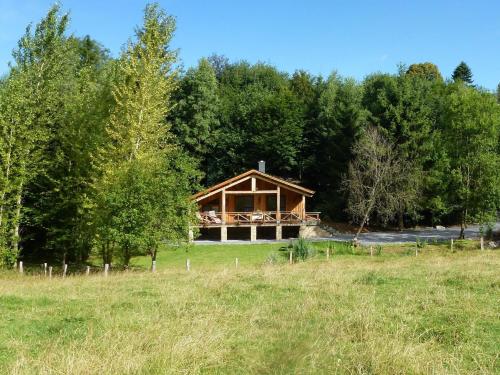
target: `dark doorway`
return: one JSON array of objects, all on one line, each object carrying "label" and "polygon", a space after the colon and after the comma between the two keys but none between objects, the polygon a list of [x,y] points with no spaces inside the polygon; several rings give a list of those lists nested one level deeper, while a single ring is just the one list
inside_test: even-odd
[{"label": "dark doorway", "polygon": [[299,236],[299,234],[300,226],[282,226],[282,238],[285,239],[294,238],[298,238]]},{"label": "dark doorway", "polygon": [[196,240],[205,241],[220,241],[221,239],[221,229],[219,228],[200,228],[199,231],[199,235],[197,239],[196,237]]},{"label": "dark doorway", "polygon": [[262,226],[256,228],[257,230],[257,239],[275,240],[276,238],[276,227],[270,226]]},{"label": "dark doorway", "polygon": [[228,227],[227,230],[227,239],[230,240],[250,240],[251,235],[250,231],[250,227]]}]

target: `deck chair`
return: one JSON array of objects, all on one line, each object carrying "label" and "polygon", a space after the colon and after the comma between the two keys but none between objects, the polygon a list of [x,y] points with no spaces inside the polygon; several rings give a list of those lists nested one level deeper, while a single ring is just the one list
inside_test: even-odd
[{"label": "deck chair", "polygon": [[261,213],[252,213],[251,216],[251,221],[262,221],[263,219],[263,214]]},{"label": "deck chair", "polygon": [[196,212],[197,219],[198,219],[200,223],[205,224],[211,223],[210,222],[207,218],[206,216],[202,216],[200,212]]},{"label": "deck chair", "polygon": [[216,215],[215,211],[208,211],[208,216],[211,221],[212,222],[217,224],[221,224],[222,222],[222,220]]}]

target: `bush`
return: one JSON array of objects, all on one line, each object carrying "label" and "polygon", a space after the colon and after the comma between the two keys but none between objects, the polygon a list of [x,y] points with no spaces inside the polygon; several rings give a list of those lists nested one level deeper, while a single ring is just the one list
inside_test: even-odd
[{"label": "bush", "polygon": [[288,246],[287,250],[292,252],[292,254],[294,261],[299,260],[305,261],[305,260],[314,256],[316,252],[309,240],[303,238],[299,238],[299,239],[291,241]]},{"label": "bush", "polygon": [[427,241],[425,240],[421,240],[421,239],[417,237],[416,240],[416,247],[420,250],[421,250],[427,246]]}]

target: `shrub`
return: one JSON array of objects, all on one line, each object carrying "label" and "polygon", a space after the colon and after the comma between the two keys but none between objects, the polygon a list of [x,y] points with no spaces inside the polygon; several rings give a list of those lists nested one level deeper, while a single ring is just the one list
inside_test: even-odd
[{"label": "shrub", "polygon": [[303,261],[309,258],[314,256],[316,252],[311,243],[311,242],[304,238],[300,238],[293,241],[288,245],[288,250],[292,252],[294,261],[299,259]]},{"label": "shrub", "polygon": [[427,245],[427,241],[425,240],[421,240],[421,239],[417,237],[416,240],[416,245],[419,250],[420,250],[426,247]]}]

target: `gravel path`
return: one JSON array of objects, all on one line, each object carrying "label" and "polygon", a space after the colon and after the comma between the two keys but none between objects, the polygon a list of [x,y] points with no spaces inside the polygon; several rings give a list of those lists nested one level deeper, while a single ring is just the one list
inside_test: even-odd
[{"label": "gravel path", "polygon": [[[443,229],[425,228],[401,231],[385,231],[362,233],[359,237],[359,241],[363,244],[367,245],[415,242],[417,238],[421,240],[432,241],[444,241],[453,238],[458,238],[460,231],[460,226],[454,226]],[[258,240],[254,242],[237,240],[230,240],[226,242],[212,241],[195,241],[196,244],[204,245],[211,244],[239,244],[285,242],[289,240],[275,241],[277,240]],[[465,238],[479,238],[479,225],[470,225],[465,231]],[[321,240],[348,241],[353,239],[353,234],[339,234],[328,238],[319,238],[314,240]],[[495,232],[500,230],[500,222],[497,222],[494,228]]]}]

